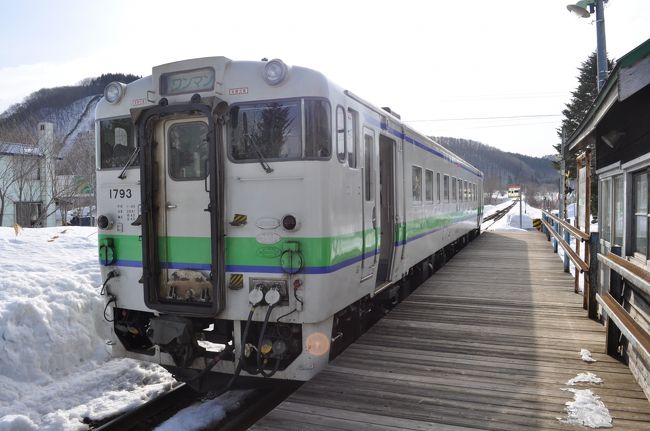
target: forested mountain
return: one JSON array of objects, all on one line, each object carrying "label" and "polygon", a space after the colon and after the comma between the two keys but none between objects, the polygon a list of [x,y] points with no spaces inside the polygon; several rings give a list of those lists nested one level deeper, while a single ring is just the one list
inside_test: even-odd
[{"label": "forested mountain", "polygon": [[460,138],[442,137],[431,137],[436,141],[476,167],[484,173],[485,179],[494,181],[497,188],[502,187],[510,183],[518,183],[543,187],[548,186],[556,187],[558,175],[552,164],[555,156],[548,156],[540,158],[502,151],[496,148],[474,141]]}]

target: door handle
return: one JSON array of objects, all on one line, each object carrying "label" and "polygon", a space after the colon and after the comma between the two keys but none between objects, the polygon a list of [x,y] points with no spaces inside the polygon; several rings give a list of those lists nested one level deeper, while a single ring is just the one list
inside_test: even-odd
[{"label": "door handle", "polygon": [[173,209],[177,208],[177,205],[169,203],[167,203],[166,206],[167,209]]},{"label": "door handle", "polygon": [[373,228],[376,228],[377,223],[376,212],[376,207],[373,207],[372,214],[372,220]]}]

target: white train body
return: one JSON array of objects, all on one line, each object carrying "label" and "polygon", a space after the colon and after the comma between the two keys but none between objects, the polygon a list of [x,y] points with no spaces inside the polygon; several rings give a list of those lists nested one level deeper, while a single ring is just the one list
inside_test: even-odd
[{"label": "white train body", "polygon": [[[100,261],[115,322],[113,354],[159,363],[176,370],[202,370],[209,362],[212,372],[273,376],[280,379],[307,380],[323,368],[336,344],[350,338],[341,319],[363,315],[373,297],[403,286],[412,269],[431,261],[436,252],[479,232],[482,213],[482,174],[475,168],[403,123],[389,112],[374,107],[312,70],[273,62],[240,62],[213,56],[154,67],[151,75],[127,85],[112,86],[97,106],[97,188],[100,235]],[[219,361],[210,347],[219,343],[228,346]],[[251,326],[242,342],[247,323]]]}]

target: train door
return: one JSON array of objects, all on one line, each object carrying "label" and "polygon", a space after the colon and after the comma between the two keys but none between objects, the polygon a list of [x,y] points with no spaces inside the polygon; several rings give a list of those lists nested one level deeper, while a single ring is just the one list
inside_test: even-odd
[{"label": "train door", "polygon": [[211,229],[209,212],[205,211],[210,203],[208,188],[203,186],[207,175],[208,148],[207,141],[208,125],[206,119],[192,119],[174,120],[162,122],[158,127],[159,141],[165,145],[158,145],[159,160],[163,161],[164,169],[159,178],[164,178],[161,190],[161,202],[164,207],[159,213],[159,254],[161,263],[160,292],[170,300],[182,300],[188,302],[209,300],[210,292],[209,274],[212,259],[210,245]]},{"label": "train door", "polygon": [[[217,163],[220,158],[215,140],[221,130],[220,125],[216,125],[207,109],[196,108],[191,117],[180,107],[161,107],[161,113],[151,112],[139,125],[142,153],[142,229],[145,302],[149,307],[160,311],[183,312],[194,315],[213,315],[223,307],[222,266],[219,262],[223,259],[218,238],[222,228],[220,214],[222,191],[217,185],[222,182],[218,177],[221,170]],[[183,118],[170,115],[179,112]]]},{"label": "train door", "polygon": [[379,223],[376,205],[377,184],[376,179],[376,160],[375,133],[371,128],[363,127],[363,163],[362,188],[363,192],[362,201],[362,264],[361,281],[365,281],[370,279],[374,276],[377,260],[377,250],[379,239],[377,227]]},{"label": "train door", "polygon": [[394,163],[396,146],[395,141],[385,136],[380,135],[379,144],[379,189],[380,227],[380,250],[376,284],[378,286],[390,280],[395,240],[395,200]]}]

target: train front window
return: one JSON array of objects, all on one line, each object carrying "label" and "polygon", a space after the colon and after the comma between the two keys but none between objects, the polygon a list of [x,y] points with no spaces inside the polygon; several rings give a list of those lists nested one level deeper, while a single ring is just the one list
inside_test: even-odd
[{"label": "train front window", "polygon": [[237,105],[231,107],[229,126],[229,154],[235,162],[257,162],[261,159],[268,161],[278,161],[323,158],[329,158],[331,145],[330,116],[329,103],[319,100],[298,100],[287,100],[250,103]]},{"label": "train front window", "polygon": [[[135,149],[134,133],[132,119],[129,117],[117,119],[100,121],[100,168],[124,168]],[[130,166],[138,165],[138,161],[136,158]]]}]

